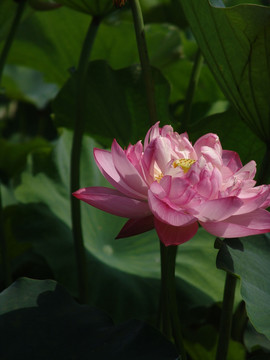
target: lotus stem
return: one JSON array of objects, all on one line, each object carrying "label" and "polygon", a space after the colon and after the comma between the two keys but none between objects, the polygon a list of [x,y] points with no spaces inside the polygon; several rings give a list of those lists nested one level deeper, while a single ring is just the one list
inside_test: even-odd
[{"label": "lotus stem", "polygon": [[172,340],[172,326],[171,321],[170,308],[168,292],[168,253],[167,249],[164,244],[160,241],[160,246],[161,268],[161,284],[160,305],[161,305],[160,310],[161,311],[160,318],[160,329],[163,334],[170,340]]},{"label": "lotus stem", "polygon": [[150,124],[153,125],[158,121],[157,114],[155,98],[154,90],[154,86],[151,69],[148,53],[146,41],[145,36],[143,16],[142,13],[139,0],[130,0],[130,4],[132,12],[134,25],[136,36],[137,44],[140,60],[145,86],[149,114]]},{"label": "lotus stem", "polygon": [[4,228],[4,224],[3,211],[2,203],[1,182],[0,184],[0,246],[2,257],[2,265],[4,282],[4,286],[7,287],[12,283],[12,275],[10,267],[9,257],[8,256],[7,245]]},{"label": "lotus stem", "polygon": [[192,104],[195,92],[199,79],[203,62],[203,57],[200,50],[198,48],[195,58],[193,66],[191,75],[190,77],[186,95],[182,118],[183,118],[181,127],[183,131],[187,131],[187,127],[190,121]]},{"label": "lotus stem", "polygon": [[[19,24],[22,16],[26,1],[23,0],[19,2],[17,6],[17,10],[13,21],[11,27],[0,56],[0,87],[2,83],[2,77],[5,64],[12,44]],[[12,283],[12,278],[10,266],[8,256],[6,239],[4,229],[3,209],[2,205],[1,182],[0,183],[0,244],[2,256],[2,263],[4,282],[6,287]]]},{"label": "lotus stem", "polygon": [[216,360],[227,360],[228,349],[231,333],[232,322],[233,312],[234,298],[237,279],[235,276],[227,272],[224,290],[222,309],[220,324],[219,337],[216,356]]},{"label": "lotus stem", "polygon": [[176,256],[178,248],[177,246],[170,246],[166,247],[162,242],[160,242],[161,264],[161,309],[162,313],[161,320],[161,329],[164,334],[168,339],[173,340],[179,353],[181,356],[181,360],[185,360],[187,359],[183,341],[182,332],[179,317],[176,294],[175,279],[175,266]]},{"label": "lotus stem", "polygon": [[26,2],[27,1],[23,0],[19,2],[17,6],[17,10],[8,35],[3,48],[0,58],[0,84],[1,86],[2,76],[7,57],[12,44],[19,24],[22,17],[23,12]]},{"label": "lotus stem", "polygon": [[[87,71],[87,67],[91,51],[97,32],[100,23],[100,19],[96,17],[93,17],[86,35],[79,60],[78,69],[76,74],[77,78],[76,114],[71,154],[70,181],[71,192],[78,190],[80,186],[80,158],[83,134],[84,130],[84,119],[85,115],[84,110],[86,93],[85,89],[86,85],[85,79]],[[81,222],[81,215],[80,202],[71,195],[71,206],[72,228],[77,264],[79,292],[79,299],[82,303],[86,303],[88,299],[88,281],[87,268],[86,253],[83,241]]]},{"label": "lotus stem", "polygon": [[246,328],[248,321],[248,319],[246,309],[246,305],[244,301],[242,300],[239,304],[233,316],[232,333],[232,339],[239,342],[243,342],[243,338]]},{"label": "lotus stem", "polygon": [[181,360],[186,360],[186,354],[184,346],[181,327],[179,319],[179,315],[176,295],[175,276],[175,267],[176,257],[178,246],[168,246],[168,282],[169,286],[168,290],[170,303],[171,314],[171,318],[173,334],[174,341],[177,348],[181,355]]}]

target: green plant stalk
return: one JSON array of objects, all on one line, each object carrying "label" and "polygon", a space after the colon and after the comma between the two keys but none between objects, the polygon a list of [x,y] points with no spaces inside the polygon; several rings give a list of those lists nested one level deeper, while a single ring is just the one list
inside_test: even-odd
[{"label": "green plant stalk", "polygon": [[243,339],[244,333],[245,332],[248,321],[245,302],[242,300],[239,304],[234,314],[232,321],[232,339],[239,342],[243,343]]},{"label": "green plant stalk", "polygon": [[172,326],[171,321],[170,308],[168,292],[168,256],[168,250],[164,244],[160,241],[160,248],[161,270],[161,279],[160,308],[160,330],[168,339],[172,341],[173,340],[172,333]]},{"label": "green plant stalk", "polygon": [[130,0],[130,4],[132,12],[134,25],[136,36],[137,44],[141,65],[145,85],[149,116],[151,125],[155,124],[158,120],[157,115],[156,104],[155,99],[154,86],[151,69],[148,53],[146,41],[145,37],[144,24],[142,13],[139,0]]},{"label": "green plant stalk", "polygon": [[[26,1],[23,0],[19,2],[17,6],[17,10],[13,21],[11,27],[0,56],[0,87],[2,83],[2,77],[5,64],[16,33],[16,31],[21,20]],[[9,286],[12,282],[12,277],[7,250],[7,246],[4,229],[3,209],[2,205],[1,182],[0,183],[0,245],[2,257],[2,264],[5,287]]]},{"label": "green plant stalk", "polygon": [[203,57],[201,53],[200,49],[198,49],[193,66],[191,75],[188,86],[183,112],[183,120],[181,125],[182,131],[186,131],[188,125],[190,121],[192,104],[195,92],[199,79],[203,62]]},{"label": "green plant stalk", "polygon": [[176,257],[178,246],[170,246],[168,249],[168,267],[169,267],[168,271],[169,289],[168,288],[169,294],[171,314],[171,318],[173,333],[175,344],[177,348],[181,355],[181,360],[186,360],[187,358],[183,340],[182,333],[181,325],[179,319],[179,315],[177,301],[176,293],[175,274],[175,265]]},{"label": "green plant stalk", "polygon": [[[70,182],[71,192],[78,190],[80,186],[80,158],[83,134],[84,130],[84,119],[85,115],[84,112],[86,87],[85,78],[87,71],[87,67],[91,51],[97,32],[100,22],[100,18],[93,17],[86,35],[82,49],[79,61],[78,69],[76,74],[77,78],[76,109],[76,114],[74,130],[71,153]],[[71,195],[71,206],[72,228],[77,264],[78,274],[79,296],[79,302],[86,303],[88,299],[88,281],[87,270],[86,253],[83,241],[81,222],[81,212],[80,203],[76,198]]]},{"label": "green plant stalk", "polygon": [[5,239],[4,222],[2,201],[2,199],[1,182],[0,185],[0,246],[2,257],[2,265],[4,282],[4,286],[7,287],[12,283],[12,275],[10,267],[9,259],[8,255],[6,237]]},{"label": "green plant stalk", "polygon": [[232,324],[233,310],[235,290],[237,279],[235,276],[227,272],[224,290],[222,310],[220,324],[219,337],[216,355],[216,360],[226,360],[227,358],[229,342],[230,341]]},{"label": "green plant stalk", "polygon": [[16,33],[16,31],[20,22],[26,2],[27,1],[23,0],[19,2],[17,6],[17,10],[8,35],[3,48],[0,58],[0,84],[1,86],[2,77],[4,68],[6,61],[8,55]]},{"label": "green plant stalk", "polygon": [[176,294],[175,279],[175,267],[176,257],[178,246],[170,246],[166,247],[160,240],[161,266],[161,299],[162,323],[161,330],[167,338],[174,341],[175,344],[178,351],[181,355],[181,360],[185,360],[187,359],[183,341],[182,332],[179,317]]}]

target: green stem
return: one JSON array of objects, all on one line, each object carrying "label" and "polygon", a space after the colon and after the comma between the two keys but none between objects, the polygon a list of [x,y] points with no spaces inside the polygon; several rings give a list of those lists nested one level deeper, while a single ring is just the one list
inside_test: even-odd
[{"label": "green stem", "polygon": [[235,290],[237,279],[233,274],[227,273],[226,275],[226,279],[224,291],[222,310],[220,324],[219,337],[216,356],[216,360],[226,360],[227,358],[228,348],[231,335],[232,319],[233,313],[233,309]]},{"label": "green stem", "polygon": [[181,355],[181,360],[185,360],[187,359],[183,341],[182,332],[179,317],[176,294],[175,279],[175,263],[178,246],[170,246],[166,247],[162,242],[160,242],[161,264],[161,298],[162,308],[161,306],[162,314],[162,325],[161,329],[165,336],[166,336],[170,339],[173,339],[178,350]]},{"label": "green stem", "polygon": [[151,69],[145,36],[144,27],[144,23],[141,9],[139,0],[130,0],[130,4],[132,12],[136,36],[137,44],[141,65],[145,86],[149,114],[150,124],[154,124],[158,121],[157,117],[157,113],[155,99],[154,90],[154,86]]},{"label": "green stem", "polygon": [[[2,77],[5,64],[12,44],[19,24],[22,16],[26,1],[24,0],[19,2],[17,6],[17,10],[13,21],[11,27],[0,56],[0,86],[2,82]],[[8,257],[7,246],[4,229],[3,209],[2,205],[1,184],[0,182],[0,245],[2,257],[2,264],[4,281],[7,288],[12,282],[12,276]]]},{"label": "green stem", "polygon": [[[86,89],[86,84],[85,79],[87,71],[87,67],[94,40],[95,39],[100,22],[100,18],[93,17],[86,35],[82,49],[79,62],[77,74],[76,115],[74,131],[71,154],[71,173],[70,173],[71,189],[72,193],[80,188],[80,159],[82,140],[84,129],[84,119],[85,115],[84,110],[86,94],[85,87]],[[71,210],[73,235],[77,264],[78,272],[79,298],[82,303],[86,303],[88,299],[88,292],[87,287],[88,281],[87,272],[86,253],[83,241],[81,222],[81,215],[80,202],[71,195]]]},{"label": "green stem", "polygon": [[238,306],[234,314],[232,322],[232,339],[239,342],[243,343],[243,337],[248,321],[245,302],[241,301]]},{"label": "green stem", "polygon": [[2,76],[7,57],[13,41],[16,31],[21,19],[26,2],[25,0],[19,2],[17,6],[17,10],[7,38],[4,45],[0,58],[0,83],[1,85]]},{"label": "green stem", "polygon": [[161,311],[160,318],[160,329],[163,334],[170,340],[172,340],[172,328],[170,312],[170,308],[168,292],[168,253],[167,249],[164,244],[160,241],[160,247],[161,269],[161,286],[160,301],[161,305],[160,310]]},{"label": "green stem", "polygon": [[195,92],[199,79],[201,70],[203,63],[203,57],[201,53],[200,49],[198,49],[193,66],[191,75],[188,86],[184,108],[182,117],[183,119],[181,127],[183,131],[186,131],[188,125],[190,121],[192,104]]},{"label": "green stem", "polygon": [[181,355],[181,360],[186,360],[187,358],[182,335],[182,331],[179,319],[179,315],[177,301],[176,293],[175,278],[175,264],[177,251],[178,247],[176,246],[170,246],[168,249],[169,254],[168,255],[169,260],[168,261],[169,269],[168,273],[169,283],[169,293],[171,313],[171,318],[173,331],[173,335],[176,346]]},{"label": "green stem", "polygon": [[12,283],[12,277],[9,260],[7,249],[7,244],[5,236],[4,225],[3,210],[2,203],[1,184],[0,185],[0,245],[2,257],[2,265],[4,282],[4,286],[7,287]]}]

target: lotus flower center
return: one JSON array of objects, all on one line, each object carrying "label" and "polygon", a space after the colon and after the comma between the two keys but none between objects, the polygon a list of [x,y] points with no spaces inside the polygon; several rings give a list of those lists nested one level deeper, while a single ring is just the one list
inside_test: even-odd
[{"label": "lotus flower center", "polygon": [[154,178],[158,183],[159,183],[161,179],[162,179],[164,175],[161,173],[157,174],[154,176]]},{"label": "lotus flower center", "polygon": [[175,168],[179,166],[183,169],[184,173],[187,173],[190,168],[192,164],[196,162],[196,160],[188,159],[178,159],[174,161],[172,165]]}]

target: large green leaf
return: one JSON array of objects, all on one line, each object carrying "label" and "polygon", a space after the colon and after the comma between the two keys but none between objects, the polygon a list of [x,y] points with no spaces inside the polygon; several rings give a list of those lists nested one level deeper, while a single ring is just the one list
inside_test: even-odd
[{"label": "large green leaf", "polygon": [[[144,82],[141,69],[136,66],[119,70],[113,70],[103,61],[90,62],[85,81],[86,83],[85,106],[80,110],[85,118],[85,130],[104,145],[110,146],[114,136],[123,145],[128,145],[129,140],[134,143],[145,134],[150,124]],[[76,76],[73,76],[65,85],[61,90],[54,102],[53,108],[57,125],[66,127],[73,128],[76,116]],[[169,90],[169,85],[158,70],[153,69],[153,78],[155,86],[155,94],[157,109],[158,120],[162,122],[168,122],[169,118],[168,106]]]},{"label": "large green leaf", "polygon": [[262,349],[266,352],[270,353],[270,340],[269,340],[262,334],[257,332],[251,324],[250,322],[249,322],[244,333],[243,340],[245,345],[249,352],[250,352],[259,348],[258,347]]},{"label": "large green leaf", "polygon": [[241,239],[226,239],[222,242],[217,259],[217,266],[220,268],[240,276],[241,280],[241,294],[246,303],[247,312],[251,322],[257,330],[259,332],[270,338],[270,306],[270,285],[269,281],[270,275],[270,238],[268,234],[264,235],[252,236]]},{"label": "large green leaf", "polygon": [[52,280],[37,280],[21,278],[0,294],[0,334],[1,340],[0,355],[1,359],[11,360],[20,359],[24,360],[33,359],[47,360],[76,359],[113,359],[117,360],[126,359],[149,359],[153,357],[158,360],[173,360],[177,358],[177,353],[173,346],[158,331],[139,321],[132,320],[115,326],[106,314],[95,308],[77,304],[61,286]]},{"label": "large green leaf", "polygon": [[[34,81],[43,87],[43,93],[55,84],[60,88],[70,76],[68,69],[76,69],[82,44],[91,18],[84,14],[75,12],[67,8],[63,7],[55,11],[43,13],[39,12],[32,13],[19,28],[8,58],[8,63],[10,67],[6,69],[3,85],[6,89],[8,95],[18,98],[24,96],[26,100],[36,98],[41,91],[35,87]],[[116,70],[139,62],[133,23],[129,22],[120,22],[116,23],[101,23],[95,40],[91,57],[93,59],[104,59]],[[155,66],[160,68],[172,61],[178,60],[180,53],[180,36],[179,31],[176,27],[166,24],[153,24],[146,27],[146,34],[151,62]],[[21,75],[30,77],[23,84]],[[31,72],[31,69],[43,73],[39,74]],[[33,73],[40,78],[35,80]],[[0,50],[4,43],[0,42]],[[39,103],[43,98],[39,96]],[[17,65],[19,68],[13,67]]]},{"label": "large green leaf", "polygon": [[211,5],[208,0],[181,0],[182,5],[193,32],[209,66],[222,89],[238,111],[242,118],[263,140],[270,139],[270,104],[269,100],[270,84],[270,25],[269,20],[270,8],[256,5],[241,5],[230,8],[221,7],[217,9]]},{"label": "large green leaf", "polygon": [[[113,216],[82,203],[82,222],[85,245],[88,251],[89,267],[89,285],[93,290],[90,295],[93,303],[100,304],[113,314],[121,317],[131,311],[129,304],[133,304],[133,312],[144,314],[154,314],[157,306],[159,289],[158,280],[160,276],[159,247],[157,236],[153,231],[129,239],[113,240],[124,223],[124,219]],[[33,158],[28,171],[23,174],[22,183],[15,191],[17,199],[29,207],[20,209],[18,217],[14,212],[13,222],[16,226],[12,227],[14,236],[19,240],[31,239],[36,251],[44,257],[54,272],[57,280],[76,293],[76,284],[73,247],[70,226],[69,158],[71,142],[71,134],[65,131],[58,142],[52,155],[52,162],[53,166],[47,167],[46,173],[41,172],[39,157]],[[177,260],[176,273],[182,301],[186,303],[184,310],[193,306],[199,306],[209,305],[222,299],[224,273],[215,268],[215,262],[216,252],[213,246],[214,237],[200,229],[197,235],[190,241],[180,246]],[[92,149],[96,144],[90,139],[85,136],[81,161],[81,186],[98,186],[107,185],[93,160]],[[37,211],[38,205],[32,206],[41,203],[45,204]],[[109,291],[111,300],[108,302]],[[28,220],[24,221],[26,215]]]},{"label": "large green leaf", "polygon": [[[34,102],[37,106],[42,106],[55,95],[56,91],[67,81],[70,75],[68,69],[74,69],[77,65],[81,48],[90,20],[87,15],[62,7],[56,11],[48,12],[33,12],[20,26],[9,55],[3,84],[9,97]],[[191,45],[196,47],[194,41],[189,41],[184,34],[177,27],[170,24],[150,24],[145,27],[146,37],[151,65],[161,70],[169,82],[171,89],[170,101],[176,102],[185,98],[187,86],[193,62],[187,59],[186,49]],[[139,62],[133,23],[126,21],[115,22],[111,21],[100,25],[92,50],[91,59],[96,60],[106,60],[113,69],[120,69]],[[209,109],[209,102],[222,98],[220,92],[209,70],[205,66],[202,71],[194,102],[206,102]],[[2,41],[0,48],[4,45]]]}]

